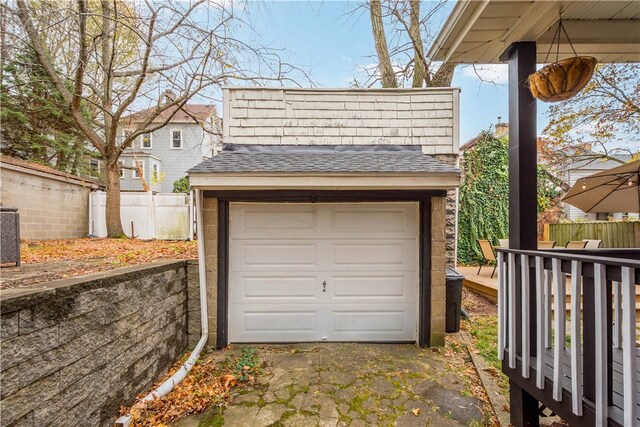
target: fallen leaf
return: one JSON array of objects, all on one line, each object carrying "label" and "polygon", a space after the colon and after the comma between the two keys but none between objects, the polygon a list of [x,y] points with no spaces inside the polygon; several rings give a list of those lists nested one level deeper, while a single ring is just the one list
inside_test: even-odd
[{"label": "fallen leaf", "polygon": [[420,408],[415,408],[410,411],[415,415],[413,416],[418,416],[420,412]]}]

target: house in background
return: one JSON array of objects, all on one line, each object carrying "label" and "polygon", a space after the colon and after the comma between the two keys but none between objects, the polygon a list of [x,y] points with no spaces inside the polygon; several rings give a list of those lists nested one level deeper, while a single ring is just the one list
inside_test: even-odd
[{"label": "house in background", "polygon": [[[144,190],[140,176],[140,171],[150,190],[160,192],[172,192],[174,181],[186,176],[186,171],[213,155],[213,151],[221,136],[221,125],[214,105],[196,104],[186,104],[176,112],[174,107],[167,109],[154,120],[154,124],[165,122],[167,118],[175,113],[172,119],[163,127],[152,132],[140,135],[135,141],[132,147],[127,148],[121,157],[121,191],[140,191]],[[123,122],[128,122],[132,128],[143,119],[149,110],[143,110],[123,118]],[[140,170],[135,168],[136,164],[140,165]]]},{"label": "house in background", "polygon": [[[604,158],[598,153],[591,151],[588,148],[585,152],[571,156],[567,156],[566,161],[561,165],[555,167],[557,177],[565,183],[570,188],[577,183],[580,179],[608,169],[616,167],[631,160],[630,154],[616,154],[612,156],[619,160]],[[571,221],[582,220],[596,221],[597,220],[606,221],[610,219],[637,218],[640,216],[636,213],[613,212],[609,213],[586,213],[579,209],[567,203],[564,203],[563,209],[567,219]]]}]

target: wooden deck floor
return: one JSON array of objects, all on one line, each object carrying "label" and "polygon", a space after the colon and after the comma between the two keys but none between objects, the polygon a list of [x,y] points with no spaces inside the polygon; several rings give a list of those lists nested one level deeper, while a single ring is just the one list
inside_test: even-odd
[{"label": "wooden deck floor", "polygon": [[[478,267],[458,267],[456,268],[464,277],[463,285],[467,288],[486,297],[497,303],[498,290],[497,289],[498,283],[497,270],[493,278],[490,277],[493,267],[483,267],[479,275],[478,272]],[[570,278],[567,276],[566,291],[566,309],[569,310],[569,305],[571,300],[570,287]],[[640,285],[636,289],[636,311],[638,316],[640,316]],[[640,318],[637,319],[640,327]]]},{"label": "wooden deck floor", "polygon": [[479,275],[478,273],[478,267],[457,267],[457,270],[465,277],[463,282],[464,286],[496,302],[498,293],[497,288],[498,281],[497,274],[497,270],[493,278],[490,277],[493,267],[483,267]]}]

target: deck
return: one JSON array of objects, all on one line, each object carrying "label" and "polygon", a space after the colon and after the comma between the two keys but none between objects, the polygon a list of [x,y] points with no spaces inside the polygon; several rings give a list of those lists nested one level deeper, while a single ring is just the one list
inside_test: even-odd
[{"label": "deck", "polygon": [[[463,284],[465,288],[469,289],[495,302],[498,300],[498,275],[497,271],[493,278],[491,278],[491,272],[494,267],[483,267],[478,275],[478,267],[472,266],[462,266],[456,268],[458,272],[464,276]],[[570,308],[571,295],[570,284],[570,277],[566,278],[566,311],[568,312]],[[640,323],[640,286],[636,288],[636,312],[638,316],[638,320]],[[552,303],[553,301],[553,291],[552,293]]]},{"label": "deck", "polygon": [[[640,425],[640,359],[636,318],[638,289],[640,284],[640,249],[597,257],[592,254],[550,251],[526,251],[506,249],[499,251],[498,259],[498,353],[503,362],[503,370],[515,387],[526,393],[573,425],[599,426],[604,425],[625,426]],[[559,317],[555,314],[564,308],[567,314]],[[571,294],[580,296],[573,300]],[[556,299],[556,294],[566,297]]]}]

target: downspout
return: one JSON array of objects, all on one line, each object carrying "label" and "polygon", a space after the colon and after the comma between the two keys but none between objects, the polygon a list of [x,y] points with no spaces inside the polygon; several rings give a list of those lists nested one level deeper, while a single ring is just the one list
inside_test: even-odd
[{"label": "downspout", "polygon": [[[206,343],[208,336],[207,292],[206,285],[204,243],[202,219],[202,191],[198,189],[195,190],[196,208],[196,220],[198,248],[199,285],[201,324],[201,336],[199,341],[186,362],[180,367],[178,371],[165,381],[153,391],[140,400],[146,402],[161,398],[171,392],[175,386],[183,380],[193,367]],[[115,427],[128,427],[133,420],[130,412],[116,420]]]}]

